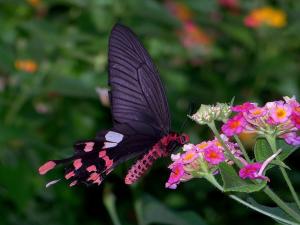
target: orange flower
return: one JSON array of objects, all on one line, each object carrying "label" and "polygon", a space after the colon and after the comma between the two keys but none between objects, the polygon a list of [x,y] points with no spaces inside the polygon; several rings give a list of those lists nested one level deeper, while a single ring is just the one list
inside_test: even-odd
[{"label": "orange flower", "polygon": [[41,4],[41,0],[27,0],[28,4],[29,4],[34,7],[36,7],[40,5]]},{"label": "orange flower", "polygon": [[182,22],[191,20],[193,15],[192,16],[192,12],[187,8],[187,6],[182,3],[176,2],[171,0],[167,0],[166,2],[166,6],[173,15],[178,18]]},{"label": "orange flower", "polygon": [[244,20],[245,25],[249,27],[258,27],[264,24],[271,27],[280,28],[285,26],[287,22],[286,21],[286,13],[283,11],[279,9],[275,9],[271,7],[264,7],[253,10],[250,13]]},{"label": "orange flower", "polygon": [[38,67],[37,63],[35,61],[28,59],[30,60],[16,60],[15,63],[15,68],[22,71],[30,73],[33,73],[37,71]]},{"label": "orange flower", "polygon": [[187,22],[186,24],[185,22],[183,29],[180,33],[181,38],[184,46],[188,48],[193,47],[196,45],[200,44],[205,45],[210,45],[212,42],[212,40],[202,29],[192,22]]}]

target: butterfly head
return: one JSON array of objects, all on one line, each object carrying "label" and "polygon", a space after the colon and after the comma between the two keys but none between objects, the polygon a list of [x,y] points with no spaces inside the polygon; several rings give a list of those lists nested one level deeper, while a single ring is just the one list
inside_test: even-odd
[{"label": "butterfly head", "polygon": [[167,147],[168,152],[171,153],[175,152],[178,148],[189,142],[189,137],[188,135],[183,133],[184,134],[174,133],[176,132],[172,133],[168,136],[166,136],[165,140],[166,140],[165,144]]},{"label": "butterfly head", "polygon": [[183,145],[189,142],[190,139],[188,135],[184,133],[180,134],[178,137],[178,141],[180,145]]}]

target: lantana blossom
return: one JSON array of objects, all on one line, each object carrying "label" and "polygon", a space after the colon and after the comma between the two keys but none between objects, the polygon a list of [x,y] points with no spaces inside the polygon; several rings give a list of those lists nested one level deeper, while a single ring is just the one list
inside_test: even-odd
[{"label": "lantana blossom", "polygon": [[263,175],[264,172],[266,168],[279,154],[282,150],[280,148],[279,150],[268,158],[262,163],[258,162],[250,163],[246,163],[244,167],[240,169],[239,174],[239,176],[243,179],[258,179],[270,181],[271,180],[267,177]]},{"label": "lantana blossom", "polygon": [[225,159],[225,157],[223,151],[221,150],[216,146],[212,145],[204,150],[204,159],[208,162],[213,165],[216,165],[224,161]]},{"label": "lantana blossom", "polygon": [[[221,162],[225,162],[232,165],[232,162],[227,158],[225,153],[224,148],[216,138],[209,141],[204,141],[196,145],[192,144],[187,144],[183,146],[183,152],[171,155],[172,162],[169,167],[171,171],[170,177],[166,183],[166,187],[171,189],[175,189],[180,182],[184,182],[189,180],[195,177],[202,177],[206,175],[204,174],[210,173],[214,175],[217,174],[218,166]],[[237,157],[241,157],[242,155],[241,151],[238,149],[238,145],[236,143],[230,142],[226,136],[222,134],[221,137],[227,147],[233,155]]]},{"label": "lantana blossom", "polygon": [[230,119],[222,126],[222,130],[225,134],[229,136],[233,136],[234,134],[238,134],[243,132],[246,124],[247,124],[245,118],[244,118],[242,113],[239,113],[231,119]]},{"label": "lantana blossom", "polygon": [[[254,103],[247,102],[241,105],[233,106],[231,108],[232,111],[238,113],[236,115],[229,119],[223,124],[222,129],[223,133],[228,136],[238,135],[243,132],[246,133],[256,133],[262,135],[272,135],[277,137],[282,138],[289,144],[295,145],[299,145],[299,141],[300,137],[296,134],[298,133],[300,128],[300,105],[295,98],[284,97],[284,101],[279,101],[269,102],[261,107]],[[292,133],[291,136],[287,134]]]}]

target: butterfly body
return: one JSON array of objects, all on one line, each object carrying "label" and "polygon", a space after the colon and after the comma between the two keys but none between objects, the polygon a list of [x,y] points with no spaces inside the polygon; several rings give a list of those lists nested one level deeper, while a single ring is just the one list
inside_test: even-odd
[{"label": "butterfly body", "polygon": [[[104,178],[117,166],[123,162],[136,157],[140,157],[129,171],[125,179],[125,183],[132,184],[146,172],[156,159],[168,156],[177,148],[188,142],[188,135],[170,132],[170,115],[167,101],[164,89],[158,73],[150,57],[145,49],[131,30],[123,25],[117,24],[112,30],[109,40],[109,85],[111,89],[109,93],[113,123],[112,129],[102,131],[97,134],[95,139],[80,141],[74,144],[74,155],[70,158],[59,160],[51,160],[47,162],[39,168],[39,172],[42,176],[60,164],[68,164],[65,173],[65,179],[70,181],[70,187],[79,183],[94,184],[100,185]],[[49,185],[58,182],[52,180]]]},{"label": "butterfly body", "polygon": [[140,177],[144,175],[147,171],[158,158],[170,156],[171,153],[179,146],[181,146],[188,141],[188,136],[184,134],[180,134],[173,132],[169,134],[160,139],[147,153],[143,155],[141,159],[137,160],[137,161],[131,168],[128,172],[125,178],[125,183],[127,184],[131,184],[137,181]]}]

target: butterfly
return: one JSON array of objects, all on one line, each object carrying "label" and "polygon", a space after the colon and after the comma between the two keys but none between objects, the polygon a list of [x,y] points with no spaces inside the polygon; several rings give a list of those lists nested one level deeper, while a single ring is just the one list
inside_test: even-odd
[{"label": "butterfly", "polygon": [[[182,146],[189,141],[188,135],[170,131],[170,114],[164,88],[160,79],[159,74],[149,55],[134,33],[127,27],[117,23],[112,30],[109,39],[109,50],[108,54],[109,64],[109,83],[110,88],[109,95],[113,125],[111,129],[100,131],[94,139],[89,140],[79,141],[74,144],[74,155],[68,158],[59,160],[51,160],[42,165],[39,169],[39,172],[42,176],[60,164],[66,165],[64,178],[69,181],[69,186],[73,186],[80,183],[100,185],[106,176],[117,166],[123,162],[133,158],[139,158],[132,166],[125,177],[125,184],[131,184],[137,181],[152,165],[156,159],[168,156],[175,151],[178,147]],[[46,186],[50,186],[61,179],[49,182]]]}]

